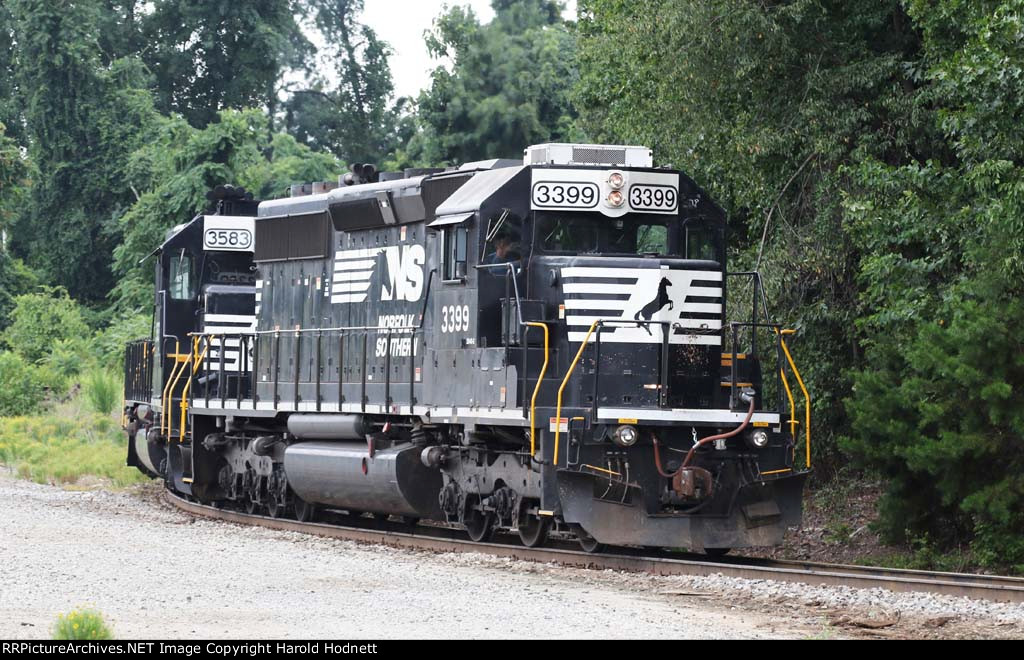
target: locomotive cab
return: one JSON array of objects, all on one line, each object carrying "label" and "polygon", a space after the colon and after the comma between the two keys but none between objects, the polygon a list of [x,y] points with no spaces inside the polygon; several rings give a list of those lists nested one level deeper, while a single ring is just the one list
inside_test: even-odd
[{"label": "locomotive cab", "polygon": [[[254,319],[253,217],[241,214],[254,212],[258,203],[241,188],[220,187],[208,195],[215,204],[212,215],[200,215],[169,231],[164,242],[153,252],[155,291],[152,337],[131,342],[126,349],[125,370],[125,424],[129,432],[128,463],[153,476],[168,474],[168,463],[176,465],[179,476],[191,473],[190,449],[181,443],[190,424],[186,410],[189,397],[194,395],[191,362],[186,375],[186,363],[194,351],[197,333],[251,331]],[[248,376],[236,366],[238,339],[209,342],[203,357],[209,363],[225,363],[232,378],[213,379],[195,384],[204,394],[231,386],[235,391],[247,388]],[[182,482],[182,489],[188,492],[188,482]],[[173,446],[170,439],[178,439],[178,445]]]}]

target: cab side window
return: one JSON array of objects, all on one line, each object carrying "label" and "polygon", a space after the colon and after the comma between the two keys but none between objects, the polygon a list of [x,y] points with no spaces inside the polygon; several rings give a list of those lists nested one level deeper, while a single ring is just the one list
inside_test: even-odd
[{"label": "cab side window", "polygon": [[190,300],[194,295],[195,283],[193,257],[183,251],[179,256],[171,256],[170,261],[169,285],[168,289],[170,297],[175,300]]},{"label": "cab side window", "polygon": [[443,281],[460,281],[465,279],[468,266],[467,262],[468,230],[465,226],[459,225],[453,227],[445,228],[442,234]]},{"label": "cab side window", "polygon": [[688,222],[685,226],[685,258],[696,260],[718,261],[718,232],[711,227],[701,222]]}]

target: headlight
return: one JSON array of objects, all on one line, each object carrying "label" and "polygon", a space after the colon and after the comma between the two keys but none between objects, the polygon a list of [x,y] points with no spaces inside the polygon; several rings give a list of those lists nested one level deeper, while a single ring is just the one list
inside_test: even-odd
[{"label": "headlight", "polygon": [[622,425],[617,428],[614,433],[612,438],[615,443],[616,444],[623,447],[629,447],[635,444],[639,436],[636,428],[629,425]]},{"label": "headlight", "polygon": [[608,178],[608,183],[610,187],[614,190],[618,190],[622,188],[624,184],[624,177],[621,173],[617,172],[613,172]]},{"label": "headlight", "polygon": [[607,203],[609,206],[617,208],[622,206],[625,200],[625,199],[621,191],[615,190],[611,191],[607,198]]},{"label": "headlight", "polygon": [[751,442],[755,447],[760,448],[765,447],[768,443],[768,435],[765,431],[761,430],[753,433],[751,437]]}]

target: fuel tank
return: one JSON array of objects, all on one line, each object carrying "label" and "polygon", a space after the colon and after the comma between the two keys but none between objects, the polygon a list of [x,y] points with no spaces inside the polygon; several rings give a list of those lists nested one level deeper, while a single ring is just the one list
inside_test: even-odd
[{"label": "fuel tank", "polygon": [[311,441],[291,445],[285,449],[284,467],[290,487],[305,501],[349,510],[416,517],[440,517],[438,495],[442,485],[441,471],[424,466],[420,459],[421,447],[410,444],[377,450],[371,458],[366,443]]}]

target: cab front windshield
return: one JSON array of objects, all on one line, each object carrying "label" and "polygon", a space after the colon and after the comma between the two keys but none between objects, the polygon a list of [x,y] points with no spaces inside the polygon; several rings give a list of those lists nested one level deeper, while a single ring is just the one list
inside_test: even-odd
[{"label": "cab front windshield", "polygon": [[538,213],[535,217],[535,247],[542,252],[552,254],[600,254],[617,255],[648,254],[661,257],[680,257],[690,259],[717,260],[715,233],[702,223],[688,222],[681,231],[677,217],[651,214],[631,214],[618,218],[609,218],[599,213]]}]

